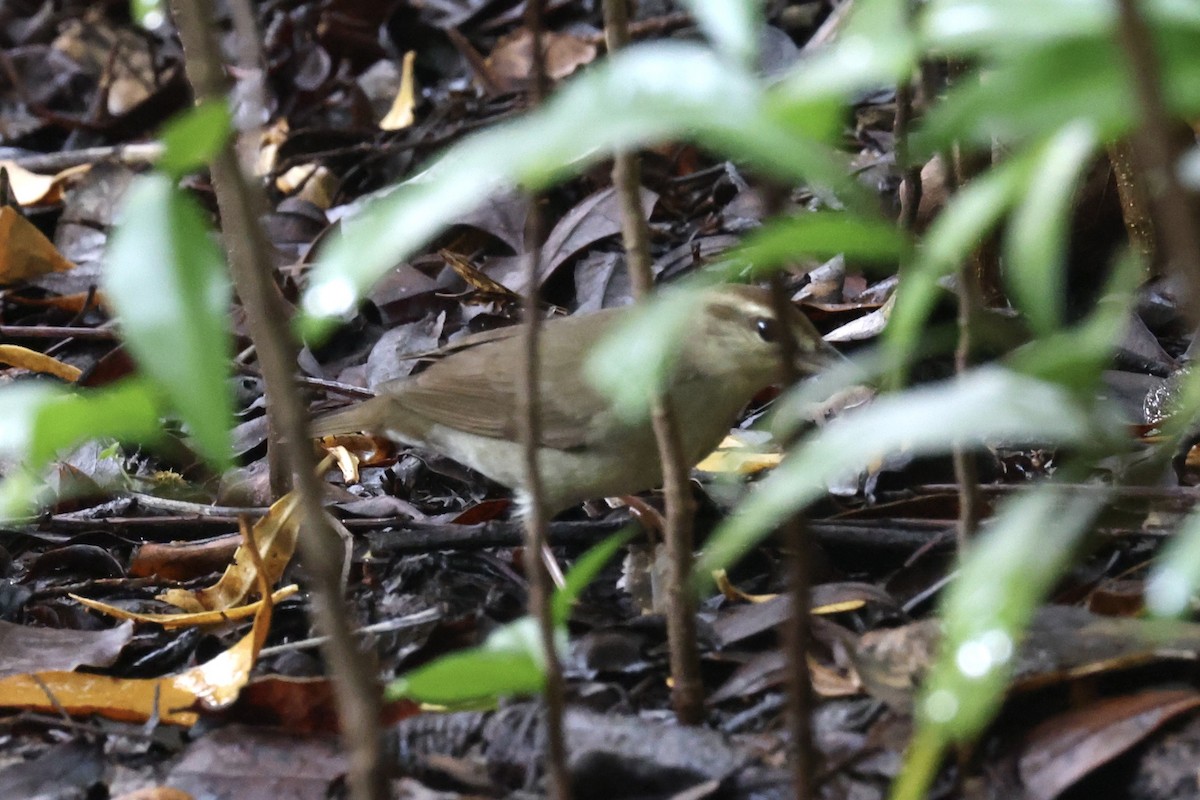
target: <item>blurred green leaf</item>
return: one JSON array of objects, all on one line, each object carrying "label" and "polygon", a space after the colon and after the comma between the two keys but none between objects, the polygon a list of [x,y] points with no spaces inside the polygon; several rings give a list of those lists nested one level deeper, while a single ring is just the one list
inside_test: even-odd
[{"label": "blurred green leaf", "polygon": [[214,158],[230,135],[231,127],[231,117],[227,106],[224,102],[206,101],[176,117],[165,126],[160,137],[164,147],[164,153],[156,166],[168,175],[177,180],[183,176],[205,166]]},{"label": "blurred green leaf", "polygon": [[759,0],[683,0],[683,4],[692,14],[698,24],[717,49],[747,68],[753,68],[756,64],[759,46],[759,37],[762,26],[762,9]]},{"label": "blurred green leaf", "polygon": [[611,400],[614,412],[623,419],[634,421],[647,418],[653,398],[661,393],[674,369],[681,345],[702,301],[703,286],[699,279],[655,293],[653,297],[632,310],[623,322],[593,347],[583,363],[584,377],[593,387]]},{"label": "blurred green leaf", "polygon": [[1015,210],[1004,240],[1005,275],[1014,303],[1026,316],[1037,333],[1049,334],[1063,325],[1066,295],[1066,258],[1069,218],[1078,185],[1099,144],[1088,122],[1080,121],[1068,125],[1059,131],[1042,147],[1032,168],[1034,178],[1029,181],[1024,197]]},{"label": "blurred green leaf", "polygon": [[841,254],[851,261],[897,262],[907,247],[907,240],[894,224],[881,219],[861,217],[848,212],[813,212],[766,222],[760,229],[752,233],[737,247],[721,259],[737,264],[748,263],[756,274],[763,274],[802,257],[828,258]]},{"label": "blurred green leaf", "polygon": [[165,7],[165,0],[130,0],[130,15],[139,25],[153,31],[163,25],[166,20]]},{"label": "blurred green leaf", "polygon": [[[443,657],[403,676],[387,688],[387,699],[406,697],[433,704],[450,705],[489,703],[506,696],[537,693],[544,685],[544,654],[536,621],[527,616],[494,631],[482,646]],[[589,549],[567,573],[565,586],[555,592],[552,610],[556,633],[556,650],[561,653],[568,647],[565,624],[573,604],[581,592],[636,531],[632,527],[615,534]]]},{"label": "blurred green leaf", "polygon": [[1100,300],[1085,320],[1071,329],[1042,336],[1012,353],[1006,362],[1009,367],[1025,374],[1083,393],[1093,393],[1102,372],[1110,366],[1114,352],[1127,329],[1134,293],[1144,273],[1139,259],[1129,253],[1118,259]]},{"label": "blurred green leaf", "polygon": [[90,439],[112,437],[123,441],[145,443],[154,441],[162,436],[159,398],[147,383],[141,380],[127,380],[102,389],[56,393],[45,399],[34,418],[32,439],[28,451],[30,461],[39,465],[46,462],[62,449]]},{"label": "blurred green leaf", "polygon": [[802,443],[715,532],[697,566],[697,575],[704,583],[711,571],[731,566],[789,516],[824,494],[827,482],[861,470],[887,454],[901,451],[917,456],[949,452],[956,443],[966,446],[986,442],[1095,445],[1122,428],[1111,409],[1103,405],[1093,408],[1069,392],[1051,384],[997,367],[980,367],[955,379],[878,398],[870,405],[824,426]]},{"label": "blurred green leaf", "polygon": [[[1074,492],[1064,487],[1044,484],[1005,503],[972,547],[941,605],[943,637],[936,663],[924,683],[916,709],[921,732],[915,737],[924,743],[922,748],[942,752],[950,742],[972,739],[991,721],[1004,695],[1018,643],[1040,601],[1066,569],[1105,498],[1101,491]],[[891,797],[912,800],[926,797],[940,760],[926,755],[908,762]]]},{"label": "blurred green leaf", "polygon": [[329,321],[353,309],[361,293],[381,275],[501,187],[518,185],[535,191],[614,152],[665,139],[689,138],[731,157],[743,159],[780,179],[802,179],[839,190],[850,204],[864,193],[847,178],[844,159],[829,147],[805,136],[806,129],[796,127],[800,119],[812,131],[831,131],[830,106],[814,106],[812,115],[780,115],[767,106],[759,79],[706,48],[682,43],[656,43],[628,48],[569,82],[539,111],[473,136],[447,151],[431,167],[371,204],[363,213],[346,222],[344,231],[320,255],[303,299],[305,335],[318,336],[328,330]]},{"label": "blurred green leaf", "polygon": [[[1057,39],[1041,47],[1008,47],[987,70],[987,80],[962,81],[931,109],[913,140],[913,150],[929,154],[947,148],[955,139],[989,147],[994,139],[1015,143],[1045,136],[1075,120],[1089,120],[1102,141],[1110,141],[1130,132],[1136,120],[1137,107],[1127,75],[1126,58],[1111,37]],[[1194,56],[1200,47],[1200,29],[1192,27],[1162,30],[1156,41],[1163,71],[1163,87],[1171,110],[1184,119],[1200,114],[1200,60]]]},{"label": "blurred green leaf", "polygon": [[843,29],[836,38],[799,63],[774,91],[778,102],[808,103],[833,97],[849,101],[858,93],[896,84],[910,76],[916,66],[918,53],[917,41],[908,18],[909,0],[859,0],[855,5]]},{"label": "blurred green leaf", "polygon": [[631,526],[610,536],[592,547],[577,560],[565,577],[565,584],[554,593],[552,615],[556,626],[564,626],[569,619],[571,608],[585,587],[591,583],[608,562],[613,558],[619,549],[627,543],[637,531],[636,526]]},{"label": "blurred green leaf", "polygon": [[150,443],[161,437],[160,410],[156,395],[144,381],[127,380],[103,389],[81,390],[43,383],[28,383],[3,387],[0,395],[0,456],[24,463],[0,481],[0,519],[27,514],[33,502],[36,473],[60,450],[90,439],[112,437],[129,442]]},{"label": "blurred green leaf", "polygon": [[938,293],[938,281],[956,270],[982,242],[1024,190],[1031,179],[1035,154],[1027,152],[1017,155],[977,177],[959,191],[933,222],[912,265],[901,270],[901,282],[896,294],[896,301],[885,332],[885,343],[898,375],[909,361]]},{"label": "blurred green leaf", "polygon": [[1200,510],[1195,510],[1188,515],[1162,551],[1146,582],[1144,594],[1147,608],[1151,614],[1161,617],[1181,617],[1194,612],[1194,598],[1200,585]]},{"label": "blurred green leaf", "polygon": [[[1060,39],[1084,36],[1099,37],[1112,36],[1117,22],[1117,11],[1115,3],[1072,0],[927,0],[919,17],[922,40],[927,47],[945,53],[971,54],[990,51],[1004,52],[1018,46],[1049,43]],[[1200,6],[1186,0],[1144,0],[1139,4],[1152,24],[1200,27]]]},{"label": "blurred green leaf", "polygon": [[229,380],[230,333],[229,310],[231,291],[222,256],[207,229],[202,210],[164,174],[143,176],[128,190],[121,222],[112,235],[106,259],[105,293],[118,314],[127,343],[143,369],[160,387],[190,429],[198,450],[216,467],[228,466],[231,460],[232,392]]}]

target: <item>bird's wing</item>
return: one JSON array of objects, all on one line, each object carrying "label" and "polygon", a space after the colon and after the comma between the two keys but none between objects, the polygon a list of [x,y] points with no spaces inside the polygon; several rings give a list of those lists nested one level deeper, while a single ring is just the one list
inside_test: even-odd
[{"label": "bird's wing", "polygon": [[[488,338],[464,347],[457,343],[453,352],[415,376],[380,386],[381,394],[391,394],[394,403],[421,418],[486,437],[513,439],[519,438],[518,402],[519,375],[523,362],[523,339],[513,327],[509,336],[490,334]],[[604,312],[546,322],[540,340],[541,366],[541,446],[569,450],[588,443],[584,423],[607,410],[609,404],[581,380],[578,341],[594,341],[609,324],[610,315]]]}]

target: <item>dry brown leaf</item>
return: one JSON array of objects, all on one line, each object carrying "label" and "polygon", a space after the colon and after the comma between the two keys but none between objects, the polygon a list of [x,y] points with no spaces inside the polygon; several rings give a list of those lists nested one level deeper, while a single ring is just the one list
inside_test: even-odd
[{"label": "dry brown leaf", "polygon": [[255,162],[255,174],[260,177],[270,174],[275,168],[279,149],[286,142],[291,129],[285,117],[281,117],[260,133],[259,149]]},{"label": "dry brown leaf", "polygon": [[167,580],[189,580],[221,569],[228,564],[236,552],[239,542],[238,535],[230,534],[199,541],[148,542],[138,547],[131,558],[129,573],[131,577],[147,577],[154,576]]},{"label": "dry brown leaf", "polygon": [[512,291],[502,284],[497,282],[472,265],[467,259],[450,250],[442,249],[437,253],[466,283],[481,293],[513,301],[520,301],[522,296]]},{"label": "dry brown leaf", "polygon": [[63,198],[63,188],[69,179],[86,172],[91,168],[90,164],[79,165],[64,170],[54,175],[46,175],[29,171],[12,160],[0,160],[0,167],[7,170],[12,191],[17,203],[22,206],[58,204]]},{"label": "dry brown leaf", "polygon": [[143,722],[156,715],[163,723],[191,726],[197,719],[197,714],[189,709],[195,704],[195,695],[186,689],[176,686],[172,678],[130,680],[85,673],[53,671],[12,676],[0,680],[0,707],[55,713],[60,707],[75,715],[99,714],[110,719],[133,722]]},{"label": "dry brown leaf", "polygon": [[53,375],[67,382],[75,382],[83,372],[78,368],[64,363],[54,358],[18,345],[0,345],[0,363],[30,371]]},{"label": "dry brown leaf", "polygon": [[764,594],[760,595],[748,594],[732,583],[729,579],[726,571],[722,569],[713,572],[713,578],[717,588],[725,598],[731,601],[741,601],[753,603],[763,603],[776,598],[778,594]]},{"label": "dry brown leaf", "polygon": [[50,670],[71,671],[83,665],[95,667],[110,667],[133,636],[133,625],[125,623],[112,628],[96,631],[27,626],[0,620],[0,650],[5,654],[0,664],[0,676]]},{"label": "dry brown leaf", "polygon": [[415,85],[414,72],[415,51],[409,51],[405,53],[402,66],[401,81],[399,89],[391,107],[379,124],[380,129],[388,131],[402,130],[412,125],[415,120]]},{"label": "dry brown leaf", "polygon": [[[532,68],[532,34],[523,27],[499,40],[485,62],[489,77],[499,91],[508,92],[519,90],[528,82]],[[597,53],[596,45],[571,34],[545,31],[542,35],[545,54],[545,71],[547,76],[554,80],[560,80],[568,76],[580,67],[594,60]]]},{"label": "dry brown leaf", "polygon": [[46,274],[72,269],[75,265],[63,257],[51,241],[35,226],[12,207],[6,206],[0,208],[0,284],[31,280]]}]

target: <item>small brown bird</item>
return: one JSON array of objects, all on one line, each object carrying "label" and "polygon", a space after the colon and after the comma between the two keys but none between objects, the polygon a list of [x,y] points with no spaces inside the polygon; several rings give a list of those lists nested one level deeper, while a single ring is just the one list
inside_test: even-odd
[{"label": "small brown bird", "polygon": [[[398,442],[442,453],[503,485],[519,490],[525,481],[519,430],[518,377],[523,357],[523,343],[515,327],[464,338],[435,354],[438,359],[422,373],[381,385],[378,397],[316,419],[312,427],[315,436],[362,431],[382,434]],[[649,420],[629,423],[615,413],[609,400],[585,380],[582,365],[589,350],[629,312],[626,308],[551,320],[544,325],[540,343],[541,436],[539,446],[547,512],[552,515],[586,499],[632,494],[661,484],[661,471],[655,437]],[[791,308],[783,324],[776,317],[769,292],[757,287],[729,285],[707,290],[667,385],[687,460],[693,465],[714,449],[729,430],[739,412],[758,391],[776,381],[780,371],[780,342],[786,324],[797,343],[799,374],[811,375],[840,357],[802,314]]]}]

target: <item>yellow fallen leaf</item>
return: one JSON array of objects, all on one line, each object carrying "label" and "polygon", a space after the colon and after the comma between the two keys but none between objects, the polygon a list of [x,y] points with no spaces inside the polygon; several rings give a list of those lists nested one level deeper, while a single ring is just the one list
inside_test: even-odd
[{"label": "yellow fallen leaf", "polygon": [[414,69],[415,51],[407,51],[404,56],[402,67],[401,82],[399,89],[391,107],[379,124],[380,129],[388,131],[400,130],[411,126],[415,119],[415,90]]},{"label": "yellow fallen leaf", "polygon": [[[234,559],[216,584],[196,591],[173,589],[161,594],[158,599],[192,613],[226,610],[242,603],[259,578],[255,564],[259,559],[267,569],[266,582],[268,587],[277,582],[293,555],[299,530],[298,497],[295,492],[290,492],[272,505],[267,514],[253,525],[252,535],[258,549],[257,559],[244,543],[235,553]],[[244,534],[250,532],[243,527]]]},{"label": "yellow fallen leaf", "polygon": [[17,345],[0,345],[0,363],[36,372],[53,375],[69,382],[75,382],[82,373],[80,369],[39,352]]},{"label": "yellow fallen leaf", "polygon": [[[119,607],[73,594],[67,595],[92,610],[119,619],[126,619],[138,622],[159,624],[166,629],[219,624],[251,617],[258,612],[262,604],[262,600],[244,605],[221,610],[185,613],[136,613]],[[275,591],[270,598],[273,603],[277,603],[297,593],[300,589],[294,584]]]}]

